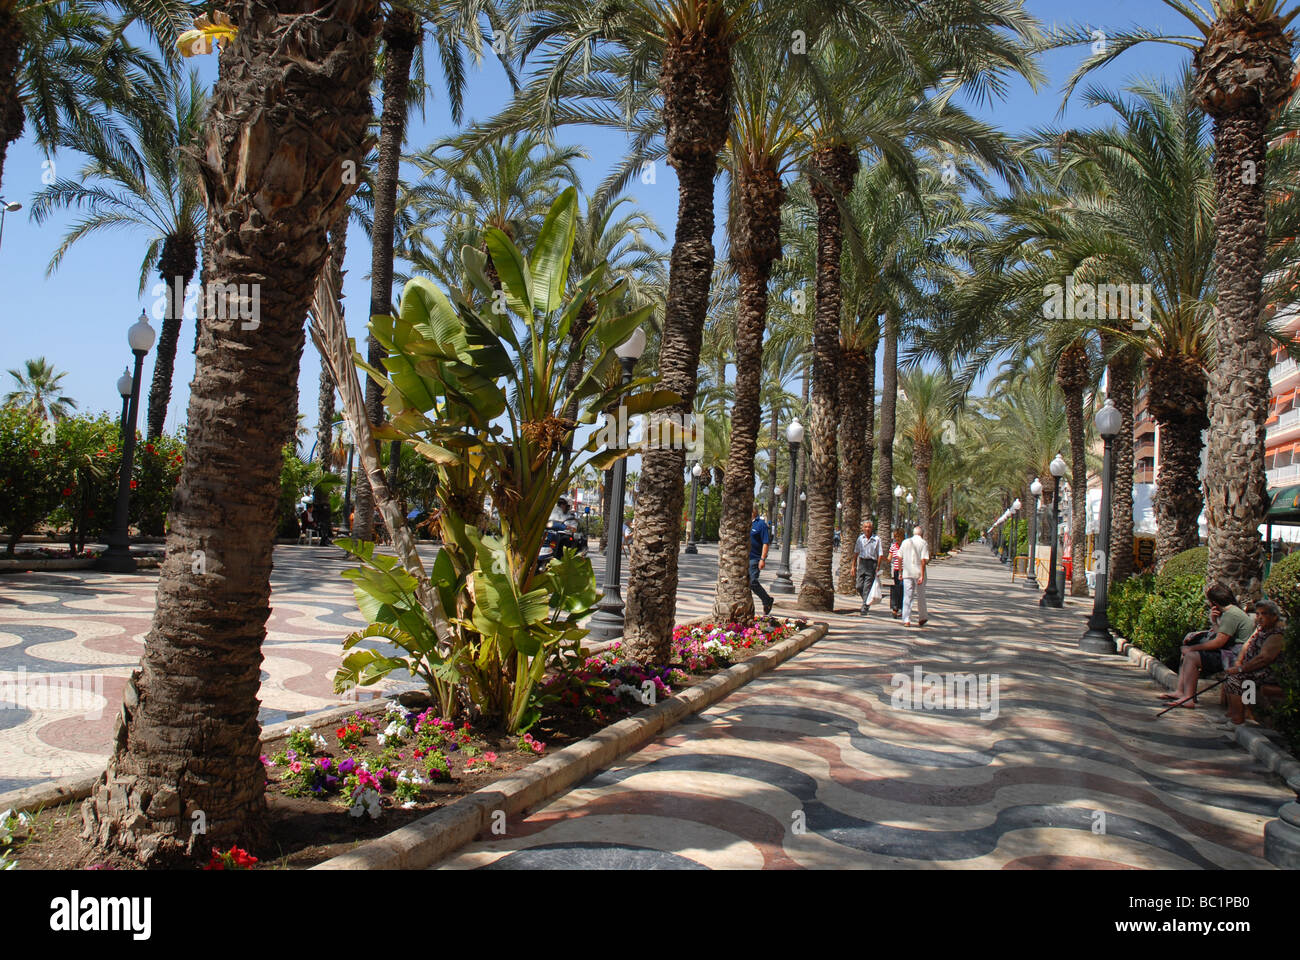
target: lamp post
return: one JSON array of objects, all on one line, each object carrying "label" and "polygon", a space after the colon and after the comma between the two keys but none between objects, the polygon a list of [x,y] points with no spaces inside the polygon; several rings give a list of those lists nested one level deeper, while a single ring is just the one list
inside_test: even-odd
[{"label": "lamp post", "polygon": [[[1088,621],[1088,629],[1079,640],[1078,648],[1095,653],[1115,653],[1117,648],[1109,629],[1107,610],[1108,554],[1109,550],[1112,453],[1113,440],[1120,428],[1122,416],[1109,397],[1095,416],[1096,427],[1103,440],[1102,494],[1099,511],[1099,526],[1097,542],[1093,611]],[[1075,563],[1080,562],[1075,548]]]},{"label": "lamp post", "polygon": [[128,331],[128,343],[135,357],[135,364],[123,443],[123,449],[117,496],[114,511],[113,525],[107,540],[108,548],[97,564],[98,569],[116,573],[134,572],[137,564],[129,549],[129,518],[130,488],[139,400],[139,391],[143,360],[155,341],[156,333],[148,322],[146,314],[142,311],[140,318]]},{"label": "lamp post", "polygon": [[124,367],[124,372],[117,382],[117,389],[122,398],[123,402],[120,424],[120,441],[124,442],[126,434],[128,412],[134,384],[134,380],[130,373],[129,368]]},{"label": "lamp post", "polygon": [[[792,497],[790,497],[791,505],[785,512],[783,530],[781,556],[776,579],[772,588],[772,593],[792,594],[796,592],[792,579],[789,558],[793,528],[792,524],[793,516],[797,511]],[[786,436],[790,448],[791,462],[791,478],[788,490],[792,492],[797,486],[799,448],[804,436],[804,428],[795,417],[787,427]]]},{"label": "lamp post", "polygon": [[[612,490],[609,515],[603,593],[596,612],[588,623],[589,633],[595,640],[608,640],[621,637],[624,631],[623,602],[621,596],[622,533],[626,474],[626,457],[621,457],[613,463]],[[643,328],[638,327],[626,341],[615,348],[615,353],[621,362],[624,386],[631,381],[633,369],[645,348],[646,336]],[[618,442],[621,447],[626,445],[626,437],[619,437]]]},{"label": "lamp post", "polygon": [[345,517],[348,521],[349,533],[351,535],[352,495],[353,468],[355,449],[354,445],[349,442],[348,447],[347,476],[344,501]]},{"label": "lamp post", "polygon": [[894,487],[893,494],[894,498],[892,523],[894,527],[897,528],[902,526],[902,519],[899,511],[900,505],[900,501],[904,493],[904,489],[901,484]]},{"label": "lamp post", "polygon": [[1021,502],[1018,498],[1014,500],[1011,509],[1011,530],[1010,551],[1012,574],[1014,579],[1014,563],[1015,559],[1018,554],[1019,544],[1019,531],[1018,527],[1019,513],[1022,506]]},{"label": "lamp post", "polygon": [[8,212],[16,212],[21,209],[21,204],[17,202],[9,202],[0,197],[0,240],[2,240],[3,233],[4,215]]},{"label": "lamp post", "polygon": [[698,480],[702,473],[701,466],[697,461],[691,469],[691,492],[690,505],[691,519],[688,538],[684,552],[688,554],[698,554],[696,543],[697,503],[697,490]]},{"label": "lamp post", "polygon": [[1039,478],[1035,477],[1030,486],[1030,491],[1034,499],[1030,521],[1030,534],[1029,557],[1026,571],[1029,578],[1030,589],[1037,589],[1036,570],[1036,559],[1038,514],[1041,509],[1041,499],[1042,485]]},{"label": "lamp post", "polygon": [[1051,544],[1049,563],[1049,582],[1040,600],[1040,606],[1059,608],[1063,607],[1063,599],[1057,588],[1057,566],[1060,512],[1060,496],[1062,480],[1069,467],[1059,454],[1050,462],[1049,471],[1053,477]]},{"label": "lamp post", "polygon": [[909,531],[912,524],[912,506],[914,502],[914,496],[910,493],[906,494],[907,514],[907,527]]}]

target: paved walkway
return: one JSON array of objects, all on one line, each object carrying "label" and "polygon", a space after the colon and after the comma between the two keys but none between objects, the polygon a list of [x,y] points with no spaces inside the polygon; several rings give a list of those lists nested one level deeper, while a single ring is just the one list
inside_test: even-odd
[{"label": "paved walkway", "polygon": [[[1291,793],[1225,736],[1212,710],[1179,710],[1154,722],[1156,685],[1123,657],[1089,655],[1075,649],[1088,606],[1072,599],[1062,611],[1042,611],[1028,587],[1009,585],[1007,570],[979,546],[933,568],[930,626],[909,631],[885,614],[830,617],[832,634],[808,650],[522,820],[503,837],[484,837],[441,865],[445,868],[1049,868],[1271,868],[1262,858],[1262,828]],[[894,703],[895,675],[910,677],[918,666],[924,674],[983,674],[998,681],[997,716],[976,706],[913,710]]]}]

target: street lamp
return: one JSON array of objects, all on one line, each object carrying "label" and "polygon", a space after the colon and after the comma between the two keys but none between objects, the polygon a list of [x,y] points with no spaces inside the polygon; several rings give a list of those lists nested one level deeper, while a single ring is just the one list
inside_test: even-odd
[{"label": "street lamp", "polygon": [[131,375],[128,368],[124,367],[124,372],[117,382],[117,389],[123,401],[122,411],[120,421],[120,440],[125,440],[129,406],[133,390],[134,380]]},{"label": "street lamp", "polygon": [[8,202],[0,197],[0,240],[2,240],[3,233],[4,215],[8,212],[16,212],[21,209],[21,204],[17,202]]},{"label": "street lamp", "polygon": [[[623,602],[621,596],[622,533],[626,476],[626,457],[621,457],[613,463],[612,489],[606,541],[605,571],[602,597],[592,618],[588,623],[589,635],[596,640],[611,640],[622,636],[624,632]],[[624,385],[631,382],[633,368],[645,349],[646,336],[643,328],[637,327],[628,339],[613,349],[622,367]],[[626,437],[618,437],[617,444],[621,448],[626,446]],[[616,412],[605,416],[618,417]]]},{"label": "street lamp", "polygon": [[1014,561],[1018,553],[1019,541],[1019,530],[1018,526],[1019,514],[1022,505],[1020,500],[1016,498],[1011,507],[1011,545],[1010,547],[1011,555],[1012,574],[1014,578]]},{"label": "street lamp", "polygon": [[692,480],[691,485],[691,498],[690,505],[691,519],[688,538],[684,552],[688,554],[698,554],[695,537],[696,537],[697,489],[698,480],[702,473],[701,465],[697,461],[691,469]]},{"label": "street lamp", "polygon": [[1049,582],[1040,600],[1040,606],[1059,608],[1063,607],[1063,599],[1057,587],[1057,565],[1060,511],[1060,497],[1062,481],[1069,467],[1059,454],[1050,462],[1049,471],[1053,477],[1051,545],[1049,564]]},{"label": "street lamp", "polygon": [[905,491],[903,487],[899,484],[893,489],[894,503],[893,516],[892,520],[894,527],[902,527],[902,519],[899,511],[900,501]]},{"label": "street lamp", "polygon": [[1041,499],[1042,485],[1039,478],[1035,477],[1030,486],[1030,491],[1034,499],[1033,510],[1030,520],[1030,537],[1029,556],[1026,573],[1029,577],[1029,584],[1031,589],[1037,589],[1036,570],[1036,552],[1038,540],[1038,515],[1041,508]]},{"label": "street lamp", "polygon": [[112,527],[107,540],[108,548],[97,564],[98,569],[119,573],[134,572],[137,564],[129,549],[129,518],[130,488],[143,359],[155,342],[156,333],[148,322],[146,314],[142,311],[140,318],[128,329],[128,343],[135,357],[135,365],[124,433],[122,458]]},{"label": "street lamp", "polygon": [[[777,577],[772,589],[772,593],[794,594],[795,590],[791,575],[789,560],[792,532],[792,519],[796,510],[792,503],[791,508],[785,511],[781,558],[777,573]],[[798,455],[805,431],[796,416],[787,427],[786,436],[789,445],[791,458],[790,491],[796,489],[798,477]]]},{"label": "street lamp", "polygon": [[907,527],[910,531],[912,524],[912,506],[914,502],[914,498],[912,494],[908,493],[905,498],[907,506]]},{"label": "street lamp", "polygon": [[[1103,440],[1102,494],[1099,512],[1099,526],[1096,550],[1093,555],[1096,559],[1093,611],[1088,621],[1088,629],[1079,640],[1078,648],[1095,653],[1116,653],[1116,644],[1109,630],[1107,611],[1108,554],[1109,550],[1112,453],[1113,441],[1121,426],[1121,414],[1109,398],[1095,416],[1096,427]],[[1075,563],[1080,562],[1075,549]]]}]

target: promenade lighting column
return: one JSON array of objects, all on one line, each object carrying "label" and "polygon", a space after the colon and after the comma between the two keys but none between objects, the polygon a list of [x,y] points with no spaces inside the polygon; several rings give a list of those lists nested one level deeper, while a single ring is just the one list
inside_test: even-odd
[{"label": "promenade lighting column", "polygon": [[1027,573],[1031,589],[1037,589],[1036,570],[1036,551],[1038,540],[1038,515],[1041,508],[1041,499],[1042,485],[1039,478],[1035,477],[1030,486],[1030,492],[1034,499],[1030,521],[1030,542],[1028,552]]},{"label": "promenade lighting column", "polygon": [[1011,509],[1012,516],[1011,525],[1011,544],[1010,548],[1011,554],[1012,574],[1014,578],[1014,560],[1018,554],[1019,544],[1019,533],[1018,524],[1019,514],[1022,505],[1018,497],[1013,503]]},{"label": "promenade lighting column", "polygon": [[122,441],[122,457],[112,526],[107,540],[108,548],[96,565],[97,569],[119,573],[133,572],[136,568],[135,558],[131,554],[129,544],[129,523],[130,489],[143,359],[155,342],[156,333],[148,322],[146,314],[142,311],[140,318],[128,329],[128,343],[135,357],[135,364],[124,435]]},{"label": "promenade lighting column", "polygon": [[701,465],[697,462],[691,469],[692,478],[691,483],[690,511],[691,517],[688,539],[684,550],[685,554],[698,554],[696,543],[697,506],[697,492],[698,480],[702,473]]},{"label": "promenade lighting column", "polygon": [[130,401],[132,396],[134,381],[128,367],[124,368],[124,372],[117,382],[117,389],[123,401],[122,411],[120,419],[120,440],[125,441]]},{"label": "promenade lighting column", "polygon": [[1049,582],[1040,600],[1040,606],[1059,608],[1063,607],[1063,600],[1057,588],[1057,566],[1060,514],[1060,498],[1062,479],[1068,470],[1068,466],[1059,454],[1049,464],[1049,471],[1053,477],[1051,544],[1049,563]]},{"label": "promenade lighting column", "polygon": [[[796,593],[792,578],[790,564],[790,551],[793,528],[792,522],[797,509],[793,497],[788,497],[791,506],[785,510],[780,563],[777,572],[777,577],[772,589],[772,593],[791,594]],[[791,462],[791,471],[788,491],[792,492],[797,489],[799,449],[804,436],[804,428],[795,417],[787,428],[786,435],[790,450]]]},{"label": "promenade lighting column", "polygon": [[907,527],[909,531],[912,526],[912,506],[914,502],[914,496],[909,492],[906,496],[907,512]]},{"label": "promenade lighting column", "polygon": [[[621,581],[622,535],[626,473],[626,457],[621,457],[613,464],[612,488],[606,542],[603,593],[596,612],[588,623],[589,635],[596,640],[611,640],[622,636],[624,631],[624,603],[621,597]],[[633,369],[645,348],[646,336],[643,328],[638,327],[626,341],[614,349],[621,364],[624,385],[631,381]],[[618,437],[617,444],[626,446],[627,437]],[[617,410],[606,415],[617,419]]]},{"label": "promenade lighting column", "polygon": [[[1122,416],[1109,397],[1095,417],[1096,427],[1103,440],[1102,494],[1099,511],[1099,526],[1097,542],[1093,611],[1088,621],[1088,629],[1079,640],[1079,649],[1096,653],[1115,653],[1117,648],[1109,629],[1107,610],[1107,593],[1110,521],[1110,504],[1112,493],[1112,482],[1111,478],[1113,441],[1120,428]],[[1075,564],[1081,560],[1075,548]]]}]

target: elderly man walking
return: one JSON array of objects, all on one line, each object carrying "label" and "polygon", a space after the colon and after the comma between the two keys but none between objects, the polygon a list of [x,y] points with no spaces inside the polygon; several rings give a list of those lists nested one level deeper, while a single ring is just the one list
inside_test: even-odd
[{"label": "elderly man walking", "polygon": [[919,615],[918,626],[924,626],[928,620],[928,615],[925,592],[926,568],[930,559],[927,542],[922,535],[922,529],[919,525],[914,528],[912,537],[904,541],[900,549],[904,590],[902,619],[904,626],[911,626],[911,619],[914,601],[917,606]]},{"label": "elderly man walking", "polygon": [[869,597],[874,589],[882,547],[879,537],[874,535],[874,525],[869,519],[861,524],[861,533],[856,540],[853,554],[851,571],[855,579],[855,586],[862,600],[860,615],[867,616],[874,598]]}]

